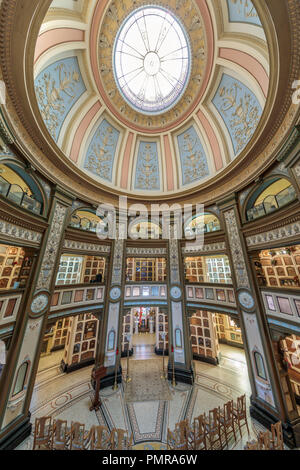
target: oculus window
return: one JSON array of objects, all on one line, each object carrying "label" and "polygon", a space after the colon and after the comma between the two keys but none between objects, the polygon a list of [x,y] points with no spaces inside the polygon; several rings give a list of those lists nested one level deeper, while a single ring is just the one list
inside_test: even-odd
[{"label": "oculus window", "polygon": [[114,71],[115,80],[123,97],[131,107],[144,114],[158,114],[172,108],[178,101],[184,92],[190,76],[191,53],[188,36],[179,20],[170,12],[162,7],[148,6],[134,11],[122,24],[115,40],[113,53]]}]

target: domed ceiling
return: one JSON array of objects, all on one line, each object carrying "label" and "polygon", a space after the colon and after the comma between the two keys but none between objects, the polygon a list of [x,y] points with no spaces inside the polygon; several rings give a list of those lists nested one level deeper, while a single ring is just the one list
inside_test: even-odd
[{"label": "domed ceiling", "polygon": [[177,194],[195,190],[245,157],[256,141],[261,131],[261,120],[267,101],[270,75],[269,50],[264,29],[263,19],[250,0],[164,0],[148,3],[142,0],[54,0],[43,22],[36,45],[34,70],[36,99],[45,125],[55,144],[78,170],[110,190],[133,195],[156,196]]}]

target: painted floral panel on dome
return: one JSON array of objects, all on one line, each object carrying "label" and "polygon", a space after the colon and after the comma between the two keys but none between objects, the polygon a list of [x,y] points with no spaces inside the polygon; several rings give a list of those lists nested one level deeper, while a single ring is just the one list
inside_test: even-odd
[{"label": "painted floral panel on dome", "polygon": [[235,155],[241,152],[253,136],[262,115],[262,108],[256,96],[245,84],[233,77],[224,73],[221,80],[217,91],[213,99],[213,103],[224,121],[231,138]]},{"label": "painted floral panel on dome", "polygon": [[112,176],[114,160],[120,134],[120,132],[116,129],[105,119],[103,119],[94,134],[88,148],[84,164],[84,168],[97,176],[110,182],[112,182]]},{"label": "painted floral panel on dome", "polygon": [[66,117],[72,108],[86,90],[80,70],[77,57],[70,57],[55,62],[44,69],[35,79],[35,89],[38,105],[43,119],[47,128],[53,139],[57,142],[63,124]]},{"label": "painted floral panel on dome", "polygon": [[192,126],[177,137],[179,151],[180,155],[182,174],[182,184],[185,185],[196,182],[209,175],[209,171],[207,159],[205,152],[199,137],[194,127]]},{"label": "painted floral panel on dome", "polygon": [[230,22],[250,23],[256,25],[261,26],[261,22],[257,12],[251,0],[227,0],[228,9]]},{"label": "painted floral panel on dome", "polygon": [[135,176],[135,190],[160,190],[159,164],[158,159],[158,150],[157,143],[153,142],[141,141],[139,144],[136,167]]}]

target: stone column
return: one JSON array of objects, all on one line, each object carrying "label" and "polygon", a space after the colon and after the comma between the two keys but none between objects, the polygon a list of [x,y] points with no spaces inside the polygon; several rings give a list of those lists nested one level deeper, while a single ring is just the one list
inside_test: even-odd
[{"label": "stone column", "polygon": [[172,360],[175,364],[175,376],[177,381],[192,384],[194,379],[193,375],[192,364],[191,347],[189,333],[189,328],[185,305],[185,298],[183,272],[181,260],[180,245],[179,240],[172,238],[169,242],[169,275],[168,290],[169,316],[169,354],[168,377],[172,381],[172,369],[173,367]]},{"label": "stone column", "polygon": [[19,315],[19,319],[16,325],[6,365],[5,376],[1,378],[0,437],[0,449],[15,448],[31,431],[29,408],[39,361],[40,353],[50,305],[50,299],[54,289],[56,274],[59,262],[65,229],[69,216],[69,208],[72,202],[71,198],[63,194],[59,189],[52,196],[52,204],[49,214],[49,226],[44,235],[38,259],[24,306],[24,312]]},{"label": "stone column", "polygon": [[224,226],[226,233],[227,243],[230,253],[231,272],[236,294],[236,298],[242,331],[248,366],[249,375],[252,391],[250,413],[263,424],[267,425],[280,419],[284,420],[282,399],[274,362],[272,354],[270,337],[264,314],[251,268],[248,259],[245,241],[242,233],[240,220],[235,198],[219,205],[224,217]]},{"label": "stone column", "polygon": [[107,374],[105,378],[101,380],[101,388],[114,384],[115,377],[115,367],[118,367],[117,376],[117,380],[119,384],[122,380],[122,372],[120,364],[121,350],[122,311],[124,294],[125,253],[125,243],[124,239],[117,239],[113,241],[112,249],[111,260],[106,293],[106,299],[104,316],[101,331],[96,358],[96,367],[103,365],[107,368]]}]

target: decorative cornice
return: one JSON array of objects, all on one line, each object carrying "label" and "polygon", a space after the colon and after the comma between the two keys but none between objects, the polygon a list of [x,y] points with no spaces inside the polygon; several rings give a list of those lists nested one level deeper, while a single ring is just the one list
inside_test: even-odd
[{"label": "decorative cornice", "polygon": [[137,256],[152,255],[166,255],[167,253],[167,249],[165,248],[156,248],[136,247],[127,247],[126,250],[126,254],[129,255],[134,256],[139,255]]},{"label": "decorative cornice", "polygon": [[[281,226],[278,223],[278,227],[271,230],[256,234],[257,235],[248,236],[246,239],[247,247],[251,247],[268,243],[276,241],[281,241],[296,236],[300,237],[300,220],[295,220],[293,223],[287,225]],[[298,218],[300,219],[300,214]]]},{"label": "decorative cornice", "polygon": [[5,120],[2,113],[1,108],[0,110],[0,135],[3,139],[6,144],[12,144],[14,143],[14,139],[12,134],[9,129]]},{"label": "decorative cornice", "polygon": [[14,207],[14,205],[0,198],[0,218],[7,223],[13,224],[21,227],[25,229],[33,230],[37,232],[43,233],[48,226],[48,222],[44,219],[40,219],[33,214],[25,212],[21,207]]},{"label": "decorative cornice", "polygon": [[106,245],[100,245],[90,243],[82,242],[71,240],[66,240],[65,238],[64,243],[64,248],[74,250],[90,252],[98,253],[102,253],[106,254],[110,253],[110,246]]},{"label": "decorative cornice", "polygon": [[280,162],[285,160],[290,154],[290,153],[294,147],[299,141],[300,137],[300,126],[298,125],[293,129],[287,141],[280,152],[279,153],[276,159]]},{"label": "decorative cornice", "polygon": [[5,236],[12,240],[21,240],[31,244],[40,245],[42,238],[42,234],[38,232],[25,228],[15,224],[10,223],[6,220],[0,219],[0,234]]},{"label": "decorative cornice", "polygon": [[185,254],[200,254],[209,252],[213,252],[226,251],[226,243],[224,242],[218,242],[220,243],[215,243],[203,245],[201,249],[200,250],[196,243],[194,247],[182,247],[182,253]]},{"label": "decorative cornice", "polygon": [[256,220],[251,223],[251,226],[245,225],[243,231],[245,238],[253,237],[255,235],[273,231],[294,223],[300,221],[299,203],[298,201],[293,204],[293,208],[290,207],[286,210],[278,211],[278,213],[270,214],[267,218],[265,217]]}]

